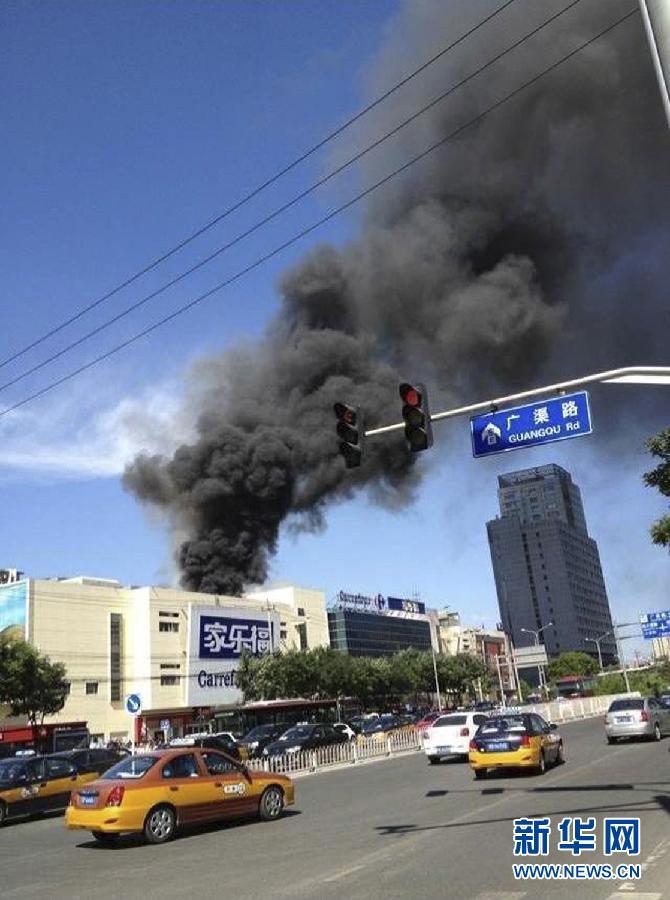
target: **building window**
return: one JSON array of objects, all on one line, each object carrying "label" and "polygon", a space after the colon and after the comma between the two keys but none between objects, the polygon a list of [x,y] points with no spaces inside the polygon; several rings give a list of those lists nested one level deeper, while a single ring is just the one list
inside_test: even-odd
[{"label": "building window", "polygon": [[174,686],[179,685],[180,677],[177,675],[160,675],[160,686]]},{"label": "building window", "polygon": [[307,629],[305,623],[301,623],[296,626],[299,642],[299,650],[308,650],[307,633]]},{"label": "building window", "polygon": [[98,682],[86,682],[86,695],[98,695]]},{"label": "building window", "polygon": [[177,633],[179,630],[179,622],[163,621],[159,621],[159,632],[166,632]]},{"label": "building window", "polygon": [[118,613],[110,613],[110,700],[113,702],[120,702],[121,698],[122,662],[122,628],[121,630],[122,616]]},{"label": "building window", "polygon": [[305,616],[305,612],[304,608],[297,608],[297,614],[299,617],[303,617]]}]

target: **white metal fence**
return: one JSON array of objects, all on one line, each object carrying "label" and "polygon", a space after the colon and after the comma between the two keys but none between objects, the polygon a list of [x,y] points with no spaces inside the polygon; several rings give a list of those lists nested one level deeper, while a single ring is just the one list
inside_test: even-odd
[{"label": "white metal fence", "polygon": [[[346,764],[355,764],[368,759],[389,757],[396,753],[420,750],[423,744],[422,735],[413,727],[385,735],[360,736],[354,741],[322,747],[314,750],[297,752],[249,760],[248,765],[251,769],[286,774],[313,772],[323,768]],[[580,698],[542,703],[523,707],[523,712],[535,712],[550,722],[560,723],[604,715],[612,701],[627,694],[616,694],[589,698]],[[633,692],[636,697],[640,692]]]}]

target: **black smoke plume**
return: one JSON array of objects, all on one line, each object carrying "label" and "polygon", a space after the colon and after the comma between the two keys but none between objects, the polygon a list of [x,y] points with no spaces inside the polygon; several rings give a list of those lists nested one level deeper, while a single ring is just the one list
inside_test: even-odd
[{"label": "black smoke plume", "polygon": [[[429,383],[434,408],[538,384],[540,376],[566,377],[619,365],[663,363],[669,330],[665,267],[670,256],[670,176],[668,136],[641,22],[634,16],[377,194],[366,209],[360,237],[344,247],[318,246],[280,280],[282,307],[262,341],[198,364],[195,377],[198,410],[197,441],[179,448],[172,458],[139,456],[125,473],[125,483],[140,499],[166,510],[181,541],[177,556],[185,588],[239,594],[246,584],[263,582],[284,521],[315,529],[321,524],[327,505],[366,487],[377,501],[399,508],[411,499],[418,473],[401,437],[368,440],[363,467],[347,472],[337,453],[332,406],[338,399],[363,405],[368,427],[399,420],[398,382],[408,379]],[[366,165],[360,184],[372,181],[468,119],[625,12],[627,4],[584,2],[401,136]],[[457,53],[416,82],[353,137],[347,151],[362,146],[513,41],[558,6],[518,2]],[[371,93],[392,83],[467,27],[464,10],[475,21],[491,9],[491,3],[408,2],[369,78]]]}]

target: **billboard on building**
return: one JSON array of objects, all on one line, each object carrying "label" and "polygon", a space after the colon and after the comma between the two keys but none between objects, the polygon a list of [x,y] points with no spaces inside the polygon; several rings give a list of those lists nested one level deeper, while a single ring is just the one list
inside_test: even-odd
[{"label": "billboard on building", "polygon": [[426,611],[425,604],[417,600],[412,599],[391,597],[387,598],[380,594],[372,596],[339,591],[337,597],[336,605],[340,608],[352,611],[385,613],[393,611],[424,615]]},{"label": "billboard on building", "polygon": [[236,674],[242,655],[245,651],[254,656],[261,656],[277,648],[280,628],[279,614],[273,611],[268,612],[257,608],[237,607],[224,608],[189,604],[189,620],[186,705],[225,705],[241,702],[243,698],[236,680]]},{"label": "billboard on building", "polygon": [[5,584],[0,584],[0,634],[25,639],[26,633],[28,597],[28,580]]}]

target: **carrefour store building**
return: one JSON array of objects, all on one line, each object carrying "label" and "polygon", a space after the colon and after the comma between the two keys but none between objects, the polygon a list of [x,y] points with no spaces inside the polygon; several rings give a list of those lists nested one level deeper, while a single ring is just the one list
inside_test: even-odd
[{"label": "carrefour store building", "polygon": [[[23,579],[0,587],[0,630],[28,640],[53,660],[65,664],[70,689],[63,710],[46,720],[50,723],[86,721],[92,736],[105,740],[159,739],[167,732],[177,737],[202,728],[216,707],[229,707],[242,701],[235,674],[244,650],[258,656],[275,649],[310,648],[329,644],[325,597],[322,591],[293,586],[252,592],[243,597],[212,595],[158,587],[126,587],[113,580],[81,577],[61,579]],[[131,693],[139,696],[142,706],[137,717],[127,713],[125,700]]]}]

